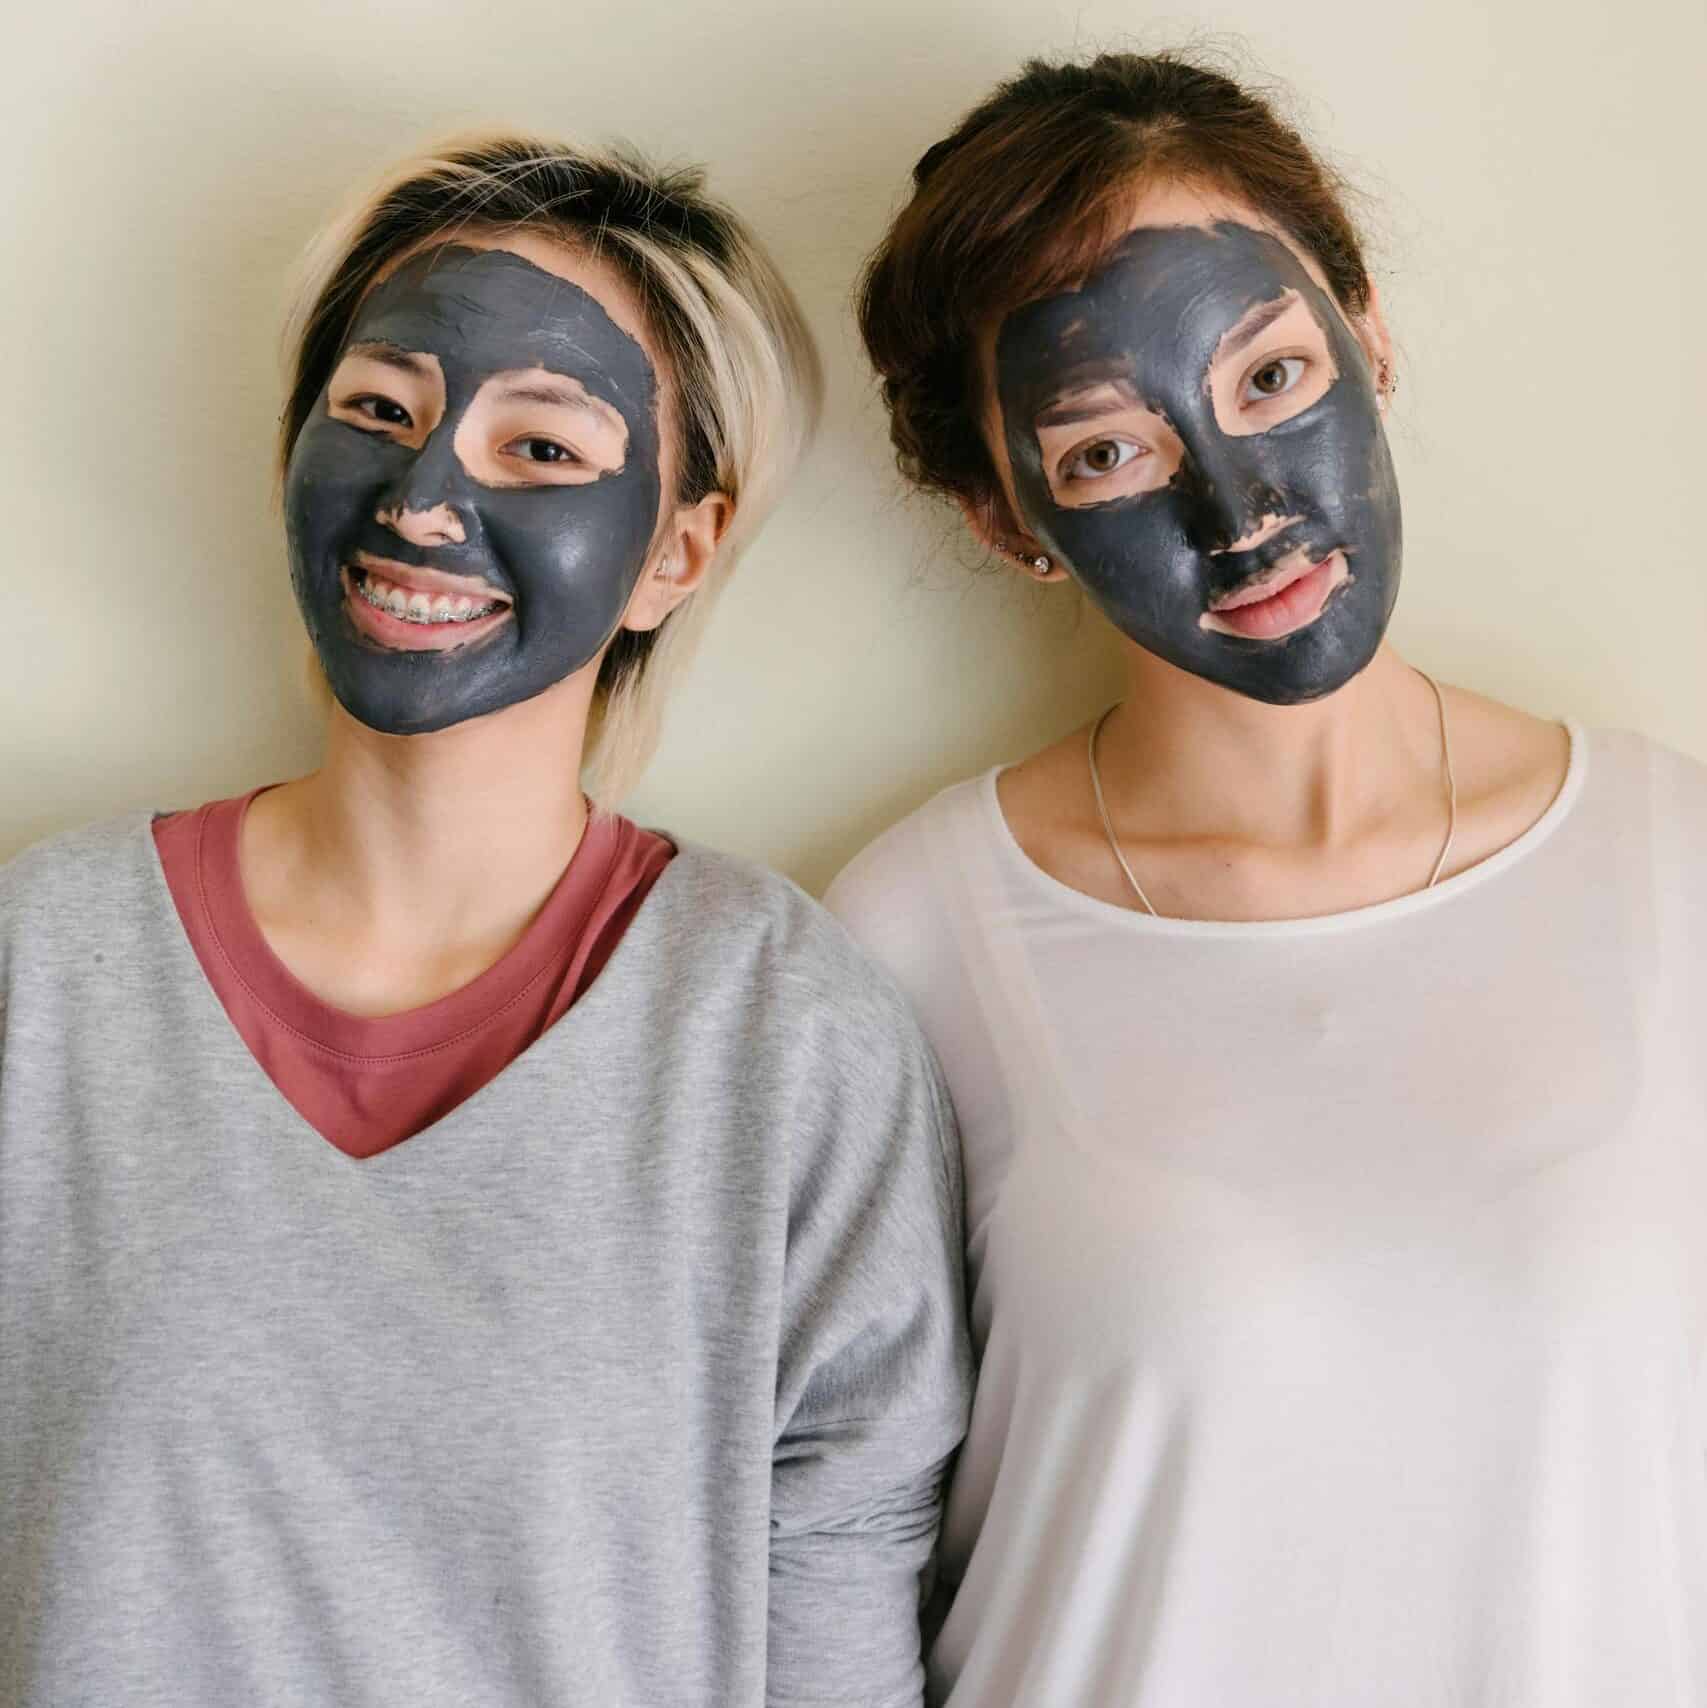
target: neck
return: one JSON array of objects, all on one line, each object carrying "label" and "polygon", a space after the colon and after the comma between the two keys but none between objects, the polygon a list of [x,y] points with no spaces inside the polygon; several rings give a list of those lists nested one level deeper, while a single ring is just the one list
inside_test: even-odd
[{"label": "neck", "polygon": [[1385,645],[1365,670],[1330,696],[1307,705],[1277,708],[1186,673],[1128,642],[1128,697],[1104,727],[1098,748],[1099,765],[1115,816],[1136,834],[1295,851],[1340,847],[1405,812],[1414,802],[1436,802],[1442,785],[1439,725],[1434,695],[1426,680]]},{"label": "neck", "polygon": [[317,772],[258,797],[244,831],[245,877],[261,895],[286,896],[372,941],[394,940],[426,947],[516,935],[549,894],[585,833],[587,811],[579,780],[594,673],[591,667],[527,702],[427,735],[397,738],[371,731],[334,704],[323,765]]}]

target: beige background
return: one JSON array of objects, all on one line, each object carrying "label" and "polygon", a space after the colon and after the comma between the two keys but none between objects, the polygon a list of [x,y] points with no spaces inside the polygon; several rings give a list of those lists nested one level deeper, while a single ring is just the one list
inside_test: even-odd
[{"label": "beige background", "polygon": [[827,429],[787,504],[737,580],[634,811],[674,830],[764,858],[818,887],[863,840],[946,781],[1040,744],[1114,696],[1107,636],[1071,595],[972,572],[948,516],[902,499],[847,315],[850,284],[919,152],[1024,55],[1216,34],[1295,90],[1305,123],[1375,199],[1379,269],[1404,359],[1394,435],[1407,506],[1407,572],[1395,638],[1420,664],[1539,711],[1634,726],[1707,758],[1707,603],[1700,126],[1707,15],[1698,1],[1237,0],[1164,14],[1101,0],[696,0],[577,4],[524,0],[76,3],[35,6],[24,34],[9,29],[3,291],[7,666],[0,678],[0,858],[41,834],[126,806],[186,804],[310,766],[318,746],[271,492],[275,330],[294,253],[352,181],[431,134],[490,120],[594,139],[619,133],[664,154],[698,158],[773,244],[821,335],[831,376]]}]

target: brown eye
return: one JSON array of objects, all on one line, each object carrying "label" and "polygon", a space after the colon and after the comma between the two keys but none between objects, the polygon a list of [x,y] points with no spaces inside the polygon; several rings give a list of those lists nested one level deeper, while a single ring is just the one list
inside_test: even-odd
[{"label": "brown eye", "polygon": [[1098,479],[1118,471],[1141,453],[1141,447],[1124,440],[1102,439],[1082,448],[1068,459],[1065,471],[1068,479]]},{"label": "brown eye", "polygon": [[1291,390],[1301,377],[1306,366],[1304,359],[1296,357],[1274,359],[1253,371],[1247,380],[1242,401],[1255,402],[1279,396]]}]

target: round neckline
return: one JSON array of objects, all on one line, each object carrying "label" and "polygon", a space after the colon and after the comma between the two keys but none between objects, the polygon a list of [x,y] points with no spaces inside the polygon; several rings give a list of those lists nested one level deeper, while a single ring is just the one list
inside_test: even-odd
[{"label": "round neckline", "polygon": [[977,782],[977,797],[1002,856],[1020,870],[1025,879],[1065,906],[1119,928],[1155,935],[1227,939],[1246,937],[1274,938],[1346,930],[1393,921],[1449,902],[1506,871],[1544,843],[1570,814],[1584,786],[1589,760],[1584,730],[1572,719],[1561,720],[1570,741],[1566,775],[1544,812],[1513,840],[1479,862],[1429,888],[1353,909],[1292,919],[1237,921],[1154,916],[1092,897],[1063,882],[1039,866],[1020,845],[1002,811],[996,784],[1006,765],[992,766]]}]

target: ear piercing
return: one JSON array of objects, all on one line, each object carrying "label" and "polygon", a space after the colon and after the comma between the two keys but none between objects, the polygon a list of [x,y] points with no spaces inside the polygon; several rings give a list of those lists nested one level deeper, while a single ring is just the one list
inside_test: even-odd
[{"label": "ear piercing", "polygon": [[1017,562],[1028,565],[1037,578],[1042,579],[1051,573],[1053,567],[1051,559],[1046,555],[1039,554],[1034,556],[1016,547],[1004,545],[1002,549],[1008,552]]},{"label": "ear piercing", "polygon": [[1390,362],[1383,357],[1378,370],[1378,390],[1384,397],[1391,397],[1396,390],[1397,378]]}]

